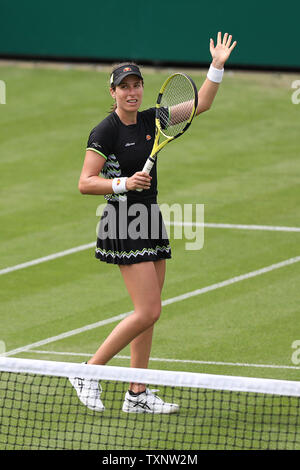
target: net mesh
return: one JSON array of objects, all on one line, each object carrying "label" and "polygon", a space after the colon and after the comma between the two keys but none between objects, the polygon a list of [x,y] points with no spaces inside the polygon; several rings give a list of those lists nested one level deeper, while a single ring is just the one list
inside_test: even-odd
[{"label": "net mesh", "polygon": [[179,134],[184,130],[194,111],[195,97],[195,90],[192,83],[189,78],[181,74],[176,74],[169,81],[161,97],[160,107],[158,110],[158,116],[162,133],[167,137],[173,137]]},{"label": "net mesh", "polygon": [[[0,420],[1,424],[0,439],[0,450],[24,449],[115,450],[131,449],[138,450],[171,450],[282,449],[300,449],[300,398],[299,383],[264,379],[249,379],[160,371],[142,370],[104,366],[85,366],[66,363],[57,363],[46,361],[31,361],[5,358],[0,360]],[[180,404],[179,412],[170,414],[136,413],[126,413],[121,410],[128,387],[127,381],[138,380],[143,383],[147,380],[159,390],[158,394],[164,401]],[[105,412],[92,411],[81,403],[67,376],[78,372],[80,376],[87,375],[90,379],[93,368],[93,378],[101,378],[102,393],[101,398],[105,405]]]}]

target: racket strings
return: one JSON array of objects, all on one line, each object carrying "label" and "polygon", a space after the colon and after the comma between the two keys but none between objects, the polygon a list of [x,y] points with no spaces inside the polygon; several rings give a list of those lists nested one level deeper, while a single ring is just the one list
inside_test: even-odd
[{"label": "racket strings", "polygon": [[180,74],[173,76],[166,86],[162,94],[160,106],[158,114],[162,133],[169,138],[177,135],[182,132],[186,125],[190,120],[193,115],[195,107],[195,91],[193,86],[189,79],[184,75]]}]

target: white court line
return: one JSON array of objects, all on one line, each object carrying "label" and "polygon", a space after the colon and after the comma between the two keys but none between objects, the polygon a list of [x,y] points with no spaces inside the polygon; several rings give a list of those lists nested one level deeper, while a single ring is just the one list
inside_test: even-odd
[{"label": "white court line", "polygon": [[[218,283],[199,289],[162,301],[162,306],[164,306],[206,293],[213,290],[231,285],[235,283],[261,275],[286,266],[291,265],[300,261],[300,256],[288,259],[284,261],[238,276],[234,277]],[[16,349],[7,352],[2,354],[4,356],[11,356],[15,354],[29,350],[33,348],[42,346],[77,334],[111,323],[115,322],[124,318],[133,311],[130,311],[110,318],[63,333]]]},{"label": "white court line", "polygon": [[[164,358],[156,358],[150,357],[150,361],[156,362],[177,363],[193,364],[206,365],[214,365],[242,367],[264,368],[285,369],[291,369],[300,370],[300,367],[296,366],[265,364],[238,363],[229,362],[211,361],[191,360],[187,360]],[[91,353],[89,354],[87,353],[64,352],[41,350],[31,350],[30,353],[50,355],[70,356],[83,357],[91,357],[94,355]],[[123,359],[130,360],[131,356],[121,355],[116,355],[113,359]]]},{"label": "white court line", "polygon": [[[285,232],[300,232],[300,228],[298,227],[271,226],[259,225],[224,224],[204,223],[205,224],[190,222],[171,222],[165,221],[165,225],[188,226],[193,226],[198,227],[203,226],[209,228],[233,229],[248,230],[276,231]],[[0,275],[2,275],[39,264],[45,262],[53,260],[62,257],[88,249],[95,247],[95,241],[87,244],[82,245],[66,250],[20,264],[13,266],[1,269],[0,271]]]},{"label": "white court line", "polygon": [[90,248],[95,247],[95,242],[79,246],[66,250],[59,252],[43,257],[27,262],[13,266],[5,268],[0,270],[0,275],[6,274],[14,271],[26,268],[32,266],[58,258],[85,250]]},{"label": "white court line", "polygon": [[236,224],[208,223],[186,222],[183,223],[179,222],[165,222],[166,225],[172,225],[181,226],[179,225],[190,226],[201,227],[203,226],[209,228],[232,229],[247,230],[270,231],[291,232],[300,232],[300,227],[273,226],[263,225],[248,225]]}]

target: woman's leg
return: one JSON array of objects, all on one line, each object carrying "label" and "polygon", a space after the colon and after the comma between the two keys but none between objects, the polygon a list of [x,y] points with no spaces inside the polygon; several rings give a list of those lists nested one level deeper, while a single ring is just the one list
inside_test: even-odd
[{"label": "woman's leg", "polygon": [[[147,368],[148,366],[150,356],[154,326],[153,324],[152,326],[138,336],[130,342],[131,354],[131,367],[136,368]],[[160,260],[154,263],[159,287],[161,293],[163,288],[165,276],[166,266],[165,260]],[[145,386],[141,384],[131,383],[130,388],[133,392],[138,393],[144,390]]]},{"label": "woman's leg", "polygon": [[[120,266],[125,283],[134,305],[134,313],[128,316],[117,325],[97,351],[93,357],[87,362],[90,364],[105,364],[143,332],[152,328],[153,324],[157,321],[160,315],[161,307],[161,302],[160,295],[161,289],[158,280],[157,269],[154,262],[144,262],[135,264]],[[147,352],[148,357],[149,340],[148,339]]]}]

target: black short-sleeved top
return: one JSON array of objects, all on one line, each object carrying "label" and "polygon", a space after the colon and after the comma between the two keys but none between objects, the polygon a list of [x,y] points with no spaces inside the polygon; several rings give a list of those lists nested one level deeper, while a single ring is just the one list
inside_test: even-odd
[{"label": "black short-sleeved top", "polygon": [[[144,165],[151,152],[153,146],[155,135],[155,107],[150,109],[137,113],[137,123],[132,125],[124,125],[115,111],[110,114],[91,131],[87,145],[87,150],[92,150],[103,156],[106,160],[101,175],[106,178],[129,177],[138,171],[142,171]],[[155,203],[157,198],[157,172],[156,163],[149,174],[152,176],[151,189],[140,192],[134,191],[129,191],[123,194],[110,194],[103,196],[109,201],[126,200],[131,203],[138,202],[145,202]]]}]

